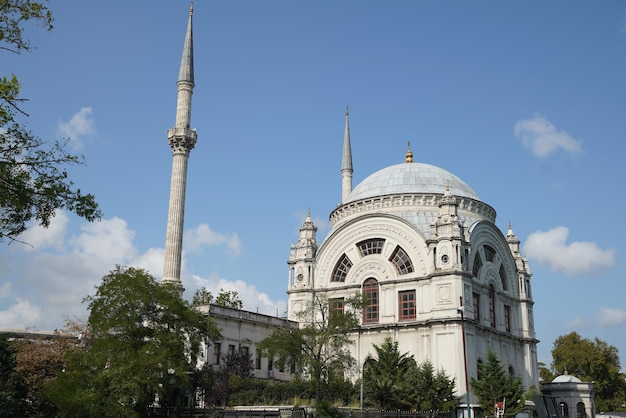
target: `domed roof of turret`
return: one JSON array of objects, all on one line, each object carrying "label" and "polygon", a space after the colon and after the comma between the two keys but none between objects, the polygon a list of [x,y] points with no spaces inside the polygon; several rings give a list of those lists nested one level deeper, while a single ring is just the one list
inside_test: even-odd
[{"label": "domed roof of turret", "polygon": [[372,197],[395,194],[410,194],[414,193],[431,194],[441,194],[448,188],[452,195],[480,200],[478,196],[471,187],[457,176],[441,168],[432,165],[421,163],[407,162],[390,166],[380,170],[369,176],[354,188],[347,198],[344,203],[350,202]]},{"label": "domed roof of turret", "polygon": [[566,370],[565,374],[558,376],[552,380],[552,383],[571,383],[571,382],[575,383],[579,383],[583,382],[578,378],[576,376],[570,375],[569,375]]}]

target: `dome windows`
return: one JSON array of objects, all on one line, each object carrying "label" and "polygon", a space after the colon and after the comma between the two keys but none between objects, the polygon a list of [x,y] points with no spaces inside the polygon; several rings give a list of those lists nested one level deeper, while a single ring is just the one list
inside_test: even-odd
[{"label": "dome windows", "polygon": [[365,256],[373,254],[381,254],[385,241],[384,239],[374,238],[375,239],[370,239],[359,242],[357,245],[359,249],[361,256]]},{"label": "dome windows", "polygon": [[412,273],[414,270],[411,260],[405,251],[399,246],[397,246],[392,255],[390,260],[396,268],[397,272],[401,275]]},{"label": "dome windows", "polygon": [[352,262],[344,253],[337,263],[333,272],[332,277],[332,282],[345,282],[346,277],[349,271],[352,266]]}]

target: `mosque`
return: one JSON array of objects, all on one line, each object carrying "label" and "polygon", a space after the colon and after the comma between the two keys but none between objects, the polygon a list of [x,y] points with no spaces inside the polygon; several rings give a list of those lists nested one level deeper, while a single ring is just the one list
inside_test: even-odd
[{"label": "mosque", "polygon": [[480,198],[469,185],[450,172],[432,165],[415,162],[409,145],[403,162],[378,170],[353,188],[349,114],[346,110],[341,176],[342,201],[330,214],[331,230],[318,246],[316,229],[309,213],[300,230],[299,240],[291,248],[289,259],[288,319],[294,321],[314,295],[324,295],[336,310],[344,310],[343,301],[357,292],[365,295],[369,302],[362,312],[361,327],[353,332],[352,354],[360,366],[353,379],[357,379],[367,356],[376,353],[372,344],[381,345],[387,336],[398,342],[400,352],[412,354],[418,363],[429,360],[436,369],[442,369],[456,381],[458,395],[467,395],[466,376],[477,376],[478,365],[485,360],[489,349],[495,352],[510,373],[521,378],[525,388],[538,387],[538,371],[530,272],[527,260],[520,254],[520,242],[509,225],[506,237],[495,224],[497,212]]},{"label": "mosque", "polygon": [[[255,375],[271,377],[272,359],[261,359],[256,344],[276,327],[297,325],[298,315],[314,295],[322,295],[332,302],[332,309],[344,310],[344,300],[358,292],[366,296],[369,302],[362,312],[361,326],[352,333],[352,354],[360,367],[349,377],[359,379],[366,357],[388,337],[398,342],[400,351],[412,355],[419,364],[427,360],[456,380],[457,394],[474,407],[478,402],[468,391],[468,376],[477,376],[478,365],[485,360],[488,350],[494,351],[510,373],[521,378],[525,388],[538,387],[538,371],[530,268],[520,252],[520,243],[510,226],[505,236],[496,225],[496,210],[479,198],[469,185],[446,169],[413,161],[410,143],[402,162],[375,172],[352,188],[353,166],[348,112],[346,109],[341,170],[341,203],[329,214],[331,230],[318,246],[317,229],[309,213],[302,226],[298,242],[291,246],[288,261],[288,318],[281,324],[259,316],[247,319],[239,311],[220,313],[223,341],[208,348],[204,357],[218,367],[221,355],[236,348],[248,350],[256,359]],[[192,93],[194,85],[192,24],[193,7],[190,12],[178,81],[178,96],[175,126],[167,132],[173,159],[163,277],[161,282],[173,284],[182,295],[184,290],[180,278],[180,270],[188,157],[197,140],[197,132],[190,127]],[[256,332],[243,334],[242,324],[247,321]]]}]

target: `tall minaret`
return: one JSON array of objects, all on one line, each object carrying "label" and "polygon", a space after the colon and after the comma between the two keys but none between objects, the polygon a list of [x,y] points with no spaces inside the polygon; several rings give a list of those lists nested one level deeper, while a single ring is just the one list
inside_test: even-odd
[{"label": "tall minaret", "polygon": [[193,51],[193,40],[192,25],[193,3],[189,11],[189,18],[177,84],[178,94],[175,127],[168,130],[168,140],[173,155],[169,206],[162,283],[171,283],[175,285],[181,297],[184,291],[180,277],[184,220],[184,215],[187,169],[189,153],[194,148],[197,138],[196,131],[190,128],[192,94],[194,86]]},{"label": "tall minaret", "polygon": [[342,202],[345,201],[352,190],[352,183],[353,171],[351,149],[349,123],[349,116],[348,107],[346,107],[346,117],[344,139],[342,159],[342,166],[341,170],[342,176]]}]

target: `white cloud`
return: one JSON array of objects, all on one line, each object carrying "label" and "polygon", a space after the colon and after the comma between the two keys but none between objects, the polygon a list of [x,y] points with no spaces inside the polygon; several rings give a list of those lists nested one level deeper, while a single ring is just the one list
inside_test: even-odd
[{"label": "white cloud", "polygon": [[186,298],[190,299],[195,291],[201,287],[205,288],[212,293],[215,298],[223,288],[224,291],[236,291],[238,294],[243,304],[243,309],[246,310],[263,314],[282,317],[286,313],[287,306],[286,302],[282,300],[276,301],[271,300],[267,294],[258,290],[255,286],[240,280],[231,281],[214,274],[205,279],[195,275],[192,276],[193,286],[188,286]]},{"label": "white cloud", "polygon": [[529,235],[524,246],[523,250],[528,258],[535,261],[549,266],[553,271],[562,273],[569,276],[596,276],[603,270],[612,267],[614,263],[615,249],[601,250],[597,244],[592,242],[578,242],[566,243],[569,232],[568,228],[560,226],[548,231],[538,231]]},{"label": "white cloud", "polygon": [[[44,330],[52,330],[62,327],[66,317],[87,318],[87,307],[82,301],[88,295],[94,293],[103,276],[117,265],[146,268],[158,281],[162,275],[164,248],[156,248],[140,251],[134,244],[135,234],[125,220],[115,217],[92,223],[82,222],[79,232],[75,235],[68,231],[68,216],[61,211],[52,221],[50,228],[33,234],[38,245],[33,248],[25,246],[12,246],[6,256],[12,257],[11,269],[0,269],[0,328],[32,328]],[[183,284],[187,289],[186,297],[190,299],[197,288],[204,286],[217,295],[221,289],[238,291],[245,309],[270,315],[283,315],[286,309],[286,301],[272,301],[267,294],[240,280],[230,281],[214,274],[206,280],[187,272],[185,257],[181,267]],[[197,240],[197,245],[225,245],[234,252],[239,253],[240,243],[236,233],[229,236],[214,233],[206,226],[202,226],[193,231],[191,236]]]},{"label": "white cloud", "polygon": [[25,250],[32,249],[30,250],[49,248],[62,249],[69,220],[68,215],[63,211],[57,211],[55,215],[51,220],[50,225],[46,228],[40,226],[36,224],[31,225],[22,235],[21,233],[19,240],[29,244],[24,246]]},{"label": "white cloud", "polygon": [[203,245],[216,246],[225,245],[228,249],[230,254],[234,256],[240,255],[241,251],[241,243],[237,233],[233,233],[229,235],[216,232],[212,230],[208,224],[202,223],[195,228],[187,230],[183,239],[185,250],[192,251],[200,249]]},{"label": "white cloud", "polygon": [[83,138],[95,135],[94,120],[91,116],[92,114],[92,107],[84,107],[72,116],[68,122],[59,121],[58,126],[58,131],[60,135],[70,139],[70,143],[77,149],[83,148]]},{"label": "white cloud", "polygon": [[564,329],[586,330],[589,326],[589,322],[587,318],[580,316],[576,317],[564,324]]},{"label": "white cloud", "polygon": [[613,327],[620,326],[626,323],[626,310],[603,307],[595,314],[595,321],[598,327]]},{"label": "white cloud", "polygon": [[538,114],[529,119],[524,119],[519,121],[515,124],[514,131],[515,136],[521,140],[523,145],[530,150],[536,156],[541,158],[560,149],[568,153],[578,153],[582,152],[582,142],[573,138],[569,134],[564,131],[558,131],[557,128],[544,117]]},{"label": "white cloud", "polygon": [[14,304],[7,309],[0,312],[0,328],[22,329],[31,328],[40,320],[42,313],[41,308],[26,300],[19,298],[18,297]]}]

